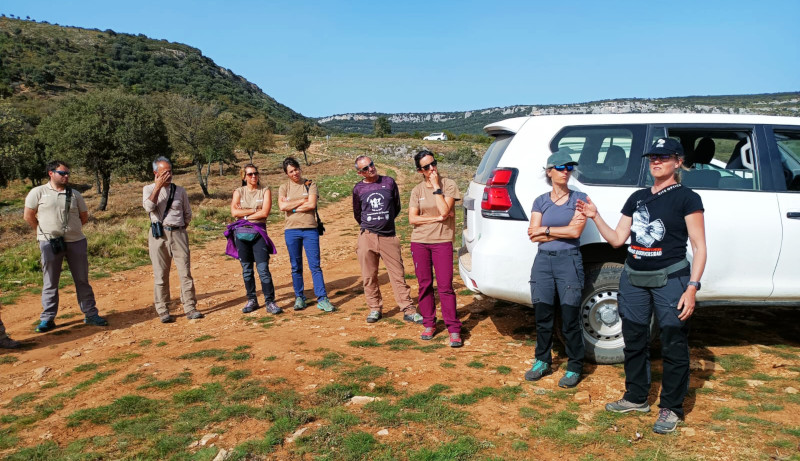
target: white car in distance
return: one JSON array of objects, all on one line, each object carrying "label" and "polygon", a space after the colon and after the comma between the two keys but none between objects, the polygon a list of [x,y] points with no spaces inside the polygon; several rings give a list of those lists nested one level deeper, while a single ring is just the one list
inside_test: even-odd
[{"label": "white car in distance", "polygon": [[429,135],[424,137],[423,140],[430,141],[444,141],[448,140],[448,139],[447,135],[441,132],[437,132],[439,133],[432,133]]}]

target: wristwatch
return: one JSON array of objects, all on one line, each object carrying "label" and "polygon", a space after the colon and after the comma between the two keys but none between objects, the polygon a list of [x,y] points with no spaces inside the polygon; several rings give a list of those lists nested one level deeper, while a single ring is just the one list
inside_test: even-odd
[{"label": "wristwatch", "polygon": [[545,235],[548,236],[550,235],[550,226],[548,226],[545,230]]},{"label": "wristwatch", "polygon": [[701,283],[698,281],[689,281],[686,285],[693,286],[696,288],[696,291],[700,291],[701,287]]},{"label": "wristwatch", "polygon": [[435,195],[443,195],[443,192],[441,188],[437,189],[432,193]]}]

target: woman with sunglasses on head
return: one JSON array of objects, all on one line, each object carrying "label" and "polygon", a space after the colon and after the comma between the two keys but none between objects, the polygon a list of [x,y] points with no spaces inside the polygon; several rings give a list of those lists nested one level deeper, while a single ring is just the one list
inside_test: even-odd
[{"label": "woman with sunglasses on head", "polygon": [[526,380],[535,381],[552,373],[552,350],[554,321],[557,297],[562,319],[562,329],[568,361],[565,373],[558,383],[560,387],[568,388],[575,387],[580,382],[585,351],[580,321],[580,303],[584,279],[584,273],[579,238],[585,226],[586,218],[575,209],[578,200],[587,198],[586,194],[569,189],[568,184],[573,170],[577,164],[566,151],[560,150],[549,156],[545,169],[545,179],[552,189],[536,198],[533,203],[528,234],[531,241],[539,245],[531,271],[530,283],[532,304],[535,310],[536,326],[536,337],[535,360],[531,369],[525,373]]},{"label": "woman with sunglasses on head", "polygon": [[316,216],[318,193],[317,185],[311,181],[303,178],[299,162],[295,158],[288,157],[283,162],[283,169],[289,180],[284,184],[280,186],[278,204],[281,211],[285,212],[285,228],[284,235],[291,262],[293,288],[295,292],[294,310],[301,310],[307,307],[304,289],[302,258],[304,249],[312,276],[314,292],[317,297],[317,308],[326,312],[333,312],[335,308],[328,298],[322,271],[319,240],[318,224]]},{"label": "woman with sunglasses on head", "polygon": [[[633,193],[622,208],[622,216],[614,230],[601,218],[590,198],[578,203],[578,210],[594,221],[600,234],[615,248],[622,246],[631,237],[627,258],[620,280],[618,303],[624,341],[626,391],[621,400],[606,404],[606,410],[621,413],[636,411],[645,413],[651,411],[647,401],[650,385],[650,363],[649,350],[651,317],[654,313],[659,326],[663,361],[662,383],[658,416],[653,428],[654,432],[663,434],[673,432],[684,415],[683,402],[688,390],[690,357],[688,342],[688,321],[694,310],[696,296],[707,258],[702,200],[698,194],[679,183],[684,153],[681,143],[671,138],[660,138],[643,154],[648,157],[650,174],[654,181],[653,186]],[[693,261],[691,267],[686,258],[686,239],[692,244]]]},{"label": "woman with sunglasses on head", "polygon": [[436,313],[435,299],[433,291],[433,275],[435,270],[436,279],[442,314],[449,336],[451,347],[461,347],[463,343],[460,335],[461,325],[456,312],[456,299],[453,287],[453,242],[455,234],[455,216],[454,209],[455,201],[460,200],[461,196],[455,181],[440,175],[434,155],[425,149],[415,155],[414,159],[416,167],[424,179],[411,192],[409,211],[409,222],[413,227],[411,238],[411,251],[419,286],[418,308],[423,318],[424,329],[420,339],[429,340],[435,335]]},{"label": "woman with sunglasses on head", "polygon": [[253,267],[255,265],[261,284],[266,310],[271,314],[278,314],[283,311],[275,302],[275,291],[269,268],[270,254],[276,254],[275,246],[266,233],[266,222],[271,210],[271,189],[261,186],[258,168],[252,164],[246,164],[241,171],[243,185],[234,191],[231,204],[231,215],[239,220],[228,227],[229,242],[232,237],[235,247],[236,255],[240,261],[248,300],[241,312],[249,313],[259,309]]}]

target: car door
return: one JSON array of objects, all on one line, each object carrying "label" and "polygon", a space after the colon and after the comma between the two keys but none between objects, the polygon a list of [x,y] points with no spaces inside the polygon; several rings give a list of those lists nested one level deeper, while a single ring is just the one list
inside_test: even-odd
[{"label": "car door", "polygon": [[768,146],[775,165],[780,161],[780,171],[785,183],[785,189],[777,191],[777,200],[780,212],[782,236],[780,254],[773,278],[774,288],[770,299],[778,301],[792,301],[797,302],[800,297],[800,226],[800,126],[792,127],[773,127],[768,130]]},{"label": "car door", "polygon": [[[702,165],[693,165],[691,169],[683,173],[685,184],[700,195],[703,202],[708,256],[698,300],[716,302],[758,300],[766,300],[773,293],[773,275],[780,254],[782,237],[780,212],[768,159],[758,147],[763,145],[764,132],[755,126],[701,125],[677,125],[666,127],[669,136],[680,140],[686,152],[686,164],[691,163],[695,148],[703,138],[710,138],[717,147],[712,159]],[[692,181],[698,176],[705,178],[700,181]],[[688,254],[691,261],[691,244]]]}]

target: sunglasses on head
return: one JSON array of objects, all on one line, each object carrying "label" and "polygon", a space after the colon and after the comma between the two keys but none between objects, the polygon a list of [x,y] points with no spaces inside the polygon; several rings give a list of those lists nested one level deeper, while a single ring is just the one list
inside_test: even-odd
[{"label": "sunglasses on head", "polygon": [[255,176],[259,176],[259,172],[249,172],[245,174],[247,175],[245,176],[251,177]]},{"label": "sunglasses on head", "polygon": [[53,172],[58,174],[61,176],[71,175],[69,171],[57,170],[52,170]]},{"label": "sunglasses on head", "polygon": [[565,170],[569,172],[573,171],[574,167],[575,166],[571,164],[569,165],[558,165],[553,167],[555,170],[560,171],[565,171]]},{"label": "sunglasses on head", "polygon": [[370,163],[362,168],[359,168],[358,171],[364,173],[368,172],[373,166],[374,168],[374,162],[370,162]]},{"label": "sunglasses on head", "polygon": [[435,160],[432,161],[432,162],[426,165],[420,167],[419,170],[423,170],[427,171],[429,170],[437,165],[437,161]]},{"label": "sunglasses on head", "polygon": [[662,162],[665,162],[669,160],[675,156],[672,154],[651,154],[647,156],[650,162],[652,162],[658,160]]}]

